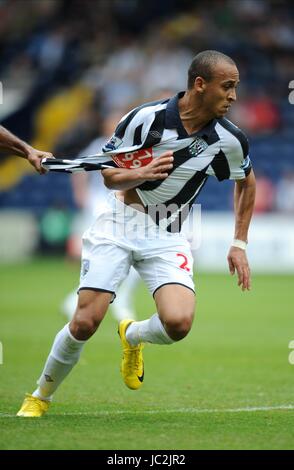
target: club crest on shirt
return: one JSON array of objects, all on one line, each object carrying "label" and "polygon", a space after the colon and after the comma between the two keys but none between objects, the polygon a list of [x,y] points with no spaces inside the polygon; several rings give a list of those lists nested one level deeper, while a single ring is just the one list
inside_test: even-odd
[{"label": "club crest on shirt", "polygon": [[118,137],[114,135],[113,135],[109,141],[105,144],[102,150],[105,152],[110,151],[112,151],[118,149],[121,145],[123,141]]},{"label": "club crest on shirt", "polygon": [[90,262],[88,259],[84,259],[82,260],[81,269],[81,277],[83,277],[87,274],[89,270]]},{"label": "club crest on shirt", "polygon": [[207,142],[203,139],[202,138],[196,137],[194,141],[190,144],[189,149],[189,153],[194,157],[195,157],[206,149],[208,146]]}]

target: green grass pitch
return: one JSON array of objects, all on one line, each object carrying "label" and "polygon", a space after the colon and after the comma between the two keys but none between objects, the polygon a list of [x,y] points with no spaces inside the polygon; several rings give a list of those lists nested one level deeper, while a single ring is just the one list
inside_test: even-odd
[{"label": "green grass pitch", "polygon": [[[238,289],[236,279],[227,275],[196,275],[198,309],[192,331],[185,340],[171,346],[146,345],[145,351],[145,383],[140,391],[127,390],[121,379],[119,369],[121,355],[116,323],[109,314],[100,329],[87,345],[80,362],[58,391],[48,414],[39,420],[15,418],[25,393],[33,390],[55,334],[66,321],[59,312],[59,306],[65,294],[73,288],[78,279],[78,267],[57,259],[47,260],[40,259],[25,264],[10,266],[0,266],[0,305],[1,313],[0,340],[3,346],[3,363],[0,367],[0,449],[277,449],[294,449],[294,396],[293,392],[294,366],[289,363],[289,342],[294,339],[293,305],[294,301],[294,276],[253,276],[253,290],[245,294]],[[155,312],[152,300],[142,284],[136,291],[136,303],[140,320]]]}]

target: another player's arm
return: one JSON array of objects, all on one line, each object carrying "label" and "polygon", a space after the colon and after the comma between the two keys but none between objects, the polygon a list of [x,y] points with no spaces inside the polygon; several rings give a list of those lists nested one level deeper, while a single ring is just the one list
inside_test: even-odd
[{"label": "another player's arm", "polygon": [[26,158],[37,171],[41,174],[45,173],[47,171],[41,167],[41,162],[42,158],[49,157],[54,157],[50,152],[44,152],[36,149],[32,147],[27,143],[23,141],[2,126],[0,126],[0,148],[8,150],[21,157]]},{"label": "another player's arm", "polygon": [[[248,237],[248,231],[254,207],[256,184],[253,169],[245,179],[236,181],[235,184],[234,200],[235,216],[235,232],[234,239],[241,240],[247,243]],[[229,251],[228,257],[228,261],[231,274],[234,274],[236,269],[238,276],[238,285],[242,287],[242,290],[250,290],[251,283],[250,274],[250,270],[245,250],[237,247],[232,246]]]},{"label": "another player's arm", "polygon": [[125,190],[134,188],[146,181],[164,179],[168,177],[168,171],[173,167],[173,159],[172,152],[169,151],[164,153],[159,157],[152,160],[148,165],[135,169],[125,169],[121,168],[113,169],[105,169],[101,171],[104,178],[104,184],[108,189]]}]

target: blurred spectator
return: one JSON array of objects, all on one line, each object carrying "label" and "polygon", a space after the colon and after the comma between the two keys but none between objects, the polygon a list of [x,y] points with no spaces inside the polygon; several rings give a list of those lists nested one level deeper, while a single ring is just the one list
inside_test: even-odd
[{"label": "blurred spectator", "polygon": [[108,58],[105,65],[101,70],[100,83],[100,90],[104,97],[104,104],[107,109],[120,108],[127,106],[133,101],[137,99],[140,94],[140,81],[144,71],[144,66],[146,61],[144,52],[137,41],[125,35],[122,39],[122,46],[115,51]]},{"label": "blurred spectator", "polygon": [[182,90],[186,88],[187,82],[186,70],[188,69],[193,57],[192,51],[182,48],[166,37],[160,34],[155,40],[154,36],[150,41],[148,46],[149,52],[148,61],[148,65],[142,77],[142,95],[145,98],[159,89],[165,89]]},{"label": "blurred spectator", "polygon": [[281,118],[278,107],[274,103],[270,97],[266,96],[262,93],[256,93],[249,97],[245,98],[234,104],[231,111],[230,115],[233,121],[236,121],[241,128],[252,134],[270,133],[276,131],[279,127],[281,122]]},{"label": "blurred spectator", "polygon": [[262,213],[272,211],[274,207],[275,189],[273,182],[264,174],[256,173],[256,194],[254,212],[257,213]]},{"label": "blurred spectator", "polygon": [[45,211],[40,220],[40,244],[39,249],[44,253],[64,253],[66,242],[68,238],[70,231],[72,215],[67,209],[59,205],[60,206],[51,207]]},{"label": "blurred spectator", "polygon": [[290,170],[289,172],[286,172],[278,182],[277,186],[276,195],[276,207],[279,211],[290,214],[294,215],[294,170]]}]

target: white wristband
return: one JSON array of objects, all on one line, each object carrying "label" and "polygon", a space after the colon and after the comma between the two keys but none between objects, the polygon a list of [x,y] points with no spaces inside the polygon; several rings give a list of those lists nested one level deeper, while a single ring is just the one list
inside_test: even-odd
[{"label": "white wristband", "polygon": [[239,248],[243,250],[246,250],[247,244],[248,243],[242,240],[236,239],[234,239],[231,246]]}]

